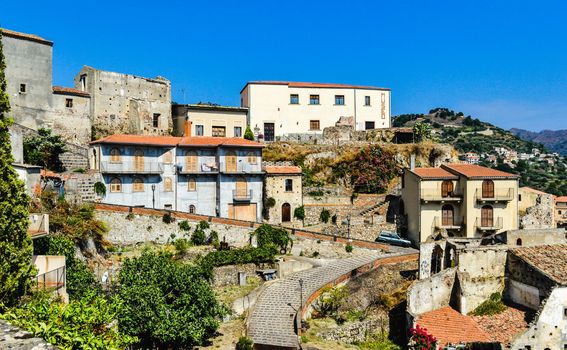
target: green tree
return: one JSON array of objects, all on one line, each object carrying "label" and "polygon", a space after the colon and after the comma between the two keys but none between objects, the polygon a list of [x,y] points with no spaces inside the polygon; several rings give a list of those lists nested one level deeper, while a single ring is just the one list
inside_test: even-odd
[{"label": "green tree", "polygon": [[31,263],[32,253],[32,247],[31,238],[27,235],[29,208],[29,198],[26,194],[24,184],[19,178],[12,165],[13,159],[11,151],[11,144],[8,128],[13,122],[8,115],[10,108],[8,96],[6,92],[5,63],[2,49],[1,34],[0,29],[0,307],[12,305],[30,288],[35,271]]},{"label": "green tree", "polygon": [[254,139],[254,135],[250,127],[251,126],[247,126],[244,136],[245,139],[253,141]]},{"label": "green tree", "polygon": [[50,129],[40,128],[38,131],[38,135],[24,138],[24,159],[26,163],[42,166],[55,171],[60,171],[64,170],[61,162],[59,158],[60,155],[65,152],[65,143],[59,135],[54,135]]},{"label": "green tree", "polygon": [[416,141],[420,142],[431,138],[431,125],[428,123],[419,122],[415,124],[413,128],[413,132],[415,136]]},{"label": "green tree", "polygon": [[118,296],[123,305],[118,317],[120,330],[130,335],[140,337],[142,348],[191,348],[201,344],[214,334],[219,324],[219,318],[225,314],[225,310],[217,301],[207,278],[210,275],[199,266],[187,265],[172,259],[171,253],[144,251],[140,257],[126,260],[119,274]]}]

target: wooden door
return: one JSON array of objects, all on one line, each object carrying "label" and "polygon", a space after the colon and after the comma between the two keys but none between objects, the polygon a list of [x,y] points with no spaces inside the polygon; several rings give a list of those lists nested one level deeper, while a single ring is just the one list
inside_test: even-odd
[{"label": "wooden door", "polygon": [[198,160],[197,153],[194,151],[188,151],[186,154],[186,171],[196,172],[198,169]]},{"label": "wooden door", "polygon": [[234,151],[230,151],[228,152],[227,152],[225,157],[226,159],[226,171],[229,172],[236,172],[237,170],[237,159],[236,154]]},{"label": "wooden door", "polygon": [[248,196],[248,191],[246,179],[243,177],[238,177],[236,183],[236,197],[239,198],[247,198]]},{"label": "wooden door", "polygon": [[234,219],[247,221],[251,221],[256,222],[256,212],[257,208],[255,203],[253,204],[229,204],[228,210],[229,218]]},{"label": "wooden door", "polygon": [[282,222],[290,222],[291,220],[291,207],[289,203],[284,203],[282,206]]},{"label": "wooden door", "polygon": [[443,181],[442,184],[442,198],[449,197],[453,191],[453,182],[451,181]]},{"label": "wooden door", "polygon": [[487,205],[488,206],[483,206],[481,210],[481,227],[494,227],[493,209],[492,207]]},{"label": "wooden door", "polygon": [[494,182],[491,180],[484,180],[482,184],[482,198],[494,198]]},{"label": "wooden door", "polygon": [[135,171],[143,171],[144,169],[144,155],[142,150],[136,150],[134,154]]},{"label": "wooden door", "polygon": [[453,226],[454,222],[454,208],[450,205],[444,205],[442,209],[442,225],[445,226]]}]

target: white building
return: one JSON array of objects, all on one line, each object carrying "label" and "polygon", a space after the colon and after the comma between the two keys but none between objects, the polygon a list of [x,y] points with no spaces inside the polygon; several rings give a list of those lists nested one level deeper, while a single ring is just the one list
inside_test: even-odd
[{"label": "white building", "polygon": [[391,127],[391,96],[390,89],[376,87],[333,84],[263,81],[254,81],[247,83],[241,91],[241,106],[249,109],[248,124],[261,135],[265,141],[274,141],[278,136],[294,134],[317,134],[322,132],[324,128],[333,126],[342,117],[353,117],[355,130],[362,130],[386,128]]},{"label": "white building", "polygon": [[201,104],[172,104],[172,112],[174,135],[179,136],[198,136],[221,137],[243,137],[246,130],[248,110],[246,108]]}]

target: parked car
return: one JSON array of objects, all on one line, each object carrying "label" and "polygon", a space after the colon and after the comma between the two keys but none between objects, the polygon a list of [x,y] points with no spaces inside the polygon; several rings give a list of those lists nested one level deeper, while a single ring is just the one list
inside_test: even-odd
[{"label": "parked car", "polygon": [[411,246],[411,241],[401,238],[396,232],[386,231],[381,231],[377,239],[376,240],[377,242],[388,243],[388,244],[400,246],[407,247]]}]

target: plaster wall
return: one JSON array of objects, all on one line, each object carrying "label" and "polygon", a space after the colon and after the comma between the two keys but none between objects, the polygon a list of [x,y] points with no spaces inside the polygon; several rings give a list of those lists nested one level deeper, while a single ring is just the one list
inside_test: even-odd
[{"label": "plaster wall", "polygon": [[513,302],[530,308],[534,310],[538,309],[540,305],[540,299],[539,290],[535,287],[513,280],[509,280],[507,287],[506,293],[508,298]]},{"label": "plaster wall", "polygon": [[413,244],[417,246],[427,238],[427,231],[423,233],[421,231],[421,217],[420,212],[421,208],[420,195],[420,179],[412,173],[408,171],[404,171],[404,185],[402,189],[402,198],[404,211],[407,218],[407,238],[412,241]]},{"label": "plaster wall", "polygon": [[424,313],[438,309],[449,305],[451,300],[452,289],[455,282],[456,268],[451,268],[443,271],[428,278],[415,281],[408,290],[407,295],[407,310],[414,318]]},{"label": "plaster wall", "polygon": [[[212,137],[212,127],[215,126],[225,127],[226,134],[225,137],[239,137],[243,138],[246,130],[247,122],[247,112],[219,110],[203,110],[181,106],[176,106],[173,117],[174,121],[174,134],[177,136],[184,136],[184,126],[186,117],[188,117],[192,124],[191,127],[191,136],[198,136],[196,132],[197,125],[203,126],[204,135],[198,135]],[[240,136],[236,136],[235,131],[235,127],[239,127],[241,131]]]}]

